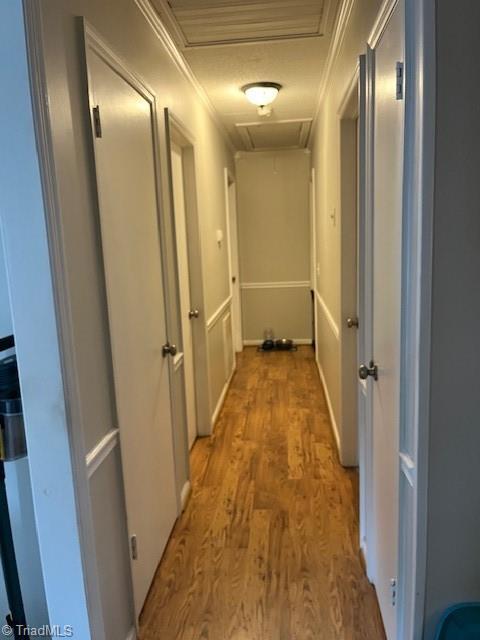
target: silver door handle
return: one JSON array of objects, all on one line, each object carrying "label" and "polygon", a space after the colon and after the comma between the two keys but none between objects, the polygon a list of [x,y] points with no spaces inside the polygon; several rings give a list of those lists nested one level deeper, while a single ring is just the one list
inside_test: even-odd
[{"label": "silver door handle", "polygon": [[364,365],[364,364],[360,366],[359,371],[359,376],[362,380],[366,380],[370,376],[374,378],[374,380],[378,380],[378,367],[372,359],[368,366]]},{"label": "silver door handle", "polygon": [[357,329],[359,326],[359,322],[358,318],[352,318],[348,317],[346,323],[347,323],[347,327],[350,328],[356,327]]},{"label": "silver door handle", "polygon": [[198,318],[200,314],[199,310],[197,309],[193,309],[189,311],[188,314],[189,319],[191,319]]},{"label": "silver door handle", "polygon": [[177,349],[175,344],[171,344],[168,342],[162,346],[162,355],[165,359],[168,355],[175,356],[177,353]]}]

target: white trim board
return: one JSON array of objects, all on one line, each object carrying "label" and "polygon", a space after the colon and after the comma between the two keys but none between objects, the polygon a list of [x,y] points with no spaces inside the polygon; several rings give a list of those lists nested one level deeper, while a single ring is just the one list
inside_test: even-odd
[{"label": "white trim board", "polygon": [[213,327],[220,319],[224,315],[231,305],[232,301],[232,297],[230,294],[228,297],[217,309],[207,321],[206,324],[207,330],[210,331]]},{"label": "white trim board", "polygon": [[235,366],[225,384],[214,411],[212,417],[211,421],[212,429],[213,430],[223,407],[224,402],[232,380],[236,370]]},{"label": "white trim board", "polygon": [[90,479],[95,472],[118,444],[119,440],[119,428],[114,428],[108,432],[86,456],[87,477]]},{"label": "white trim board", "polygon": [[126,640],[137,640],[137,635],[136,630],[133,626],[132,628],[129,632],[126,638]]},{"label": "white trim board", "polygon": [[317,290],[315,292],[317,301],[322,310],[327,321],[333,333],[337,340],[341,339],[340,338],[340,330],[331,313],[325,302]]},{"label": "white trim board", "polygon": [[182,352],[178,352],[173,358],[172,364],[174,372],[177,372],[183,364],[184,360],[184,353]]},{"label": "white trim board", "polygon": [[375,48],[383,34],[393,12],[399,0],[384,0],[380,8],[373,26],[368,39],[367,42],[371,49],[375,49]]},{"label": "white trim board", "polygon": [[185,510],[186,506],[191,495],[192,488],[190,480],[187,480],[183,486],[181,492],[180,499],[182,513]]},{"label": "white trim board", "polygon": [[230,150],[235,155],[236,149],[218,113],[209,98],[207,94],[194,75],[189,65],[165,27],[159,16],[149,0],[133,0],[158,38],[160,40],[166,51],[178,69],[191,85],[210,115]]},{"label": "white trim board", "polygon": [[239,285],[241,289],[274,289],[297,288],[306,288],[310,289],[311,285],[310,281],[278,281],[274,282],[243,282]]},{"label": "white trim board", "polygon": [[321,382],[325,396],[329,413],[332,429],[335,439],[339,456],[340,456],[341,449],[339,432],[334,413],[333,408],[331,401],[325,376],[322,368],[318,359],[316,359],[316,362]]},{"label": "white trim board", "polygon": [[[300,346],[306,345],[311,346],[313,339],[311,338],[299,338],[297,339],[293,339],[294,344]],[[247,340],[243,340],[243,346],[259,346],[263,344],[264,340],[262,339],[254,339],[250,340],[246,339]]]}]

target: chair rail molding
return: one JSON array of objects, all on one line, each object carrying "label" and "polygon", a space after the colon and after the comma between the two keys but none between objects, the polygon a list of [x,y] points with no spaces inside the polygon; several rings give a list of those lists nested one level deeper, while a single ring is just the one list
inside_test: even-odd
[{"label": "chair rail molding", "polygon": [[209,318],[206,323],[207,331],[210,331],[230,307],[232,302],[232,297],[230,294],[221,304],[213,314]]},{"label": "chair rail molding", "polygon": [[248,289],[279,289],[302,288],[310,288],[311,284],[310,281],[304,280],[306,281],[283,281],[261,282],[242,282],[239,287],[243,290]]},{"label": "chair rail molding", "polygon": [[88,478],[92,476],[117,445],[119,441],[119,428],[113,428],[108,432],[86,456],[85,460]]},{"label": "chair rail molding", "polygon": [[317,301],[333,333],[337,340],[341,339],[340,338],[340,331],[338,325],[335,321],[332,314],[329,309],[326,303],[318,291],[316,289],[315,293]]}]

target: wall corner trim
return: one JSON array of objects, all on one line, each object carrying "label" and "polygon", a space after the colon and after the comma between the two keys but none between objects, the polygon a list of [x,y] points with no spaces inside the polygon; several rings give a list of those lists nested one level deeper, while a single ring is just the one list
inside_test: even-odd
[{"label": "wall corner trim", "polygon": [[399,0],[384,0],[380,8],[373,26],[368,39],[367,42],[370,48],[374,49],[378,43]]},{"label": "wall corner trim", "polygon": [[222,122],[218,113],[209,98],[206,92],[193,73],[185,58],[179,50],[153,6],[149,0],[133,0],[158,38],[160,40],[168,54],[178,69],[191,85],[206,108],[230,150],[234,156],[236,152],[236,149],[227,130]]},{"label": "wall corner trim", "polygon": [[112,451],[117,445],[119,441],[119,428],[114,428],[109,431],[86,456],[87,477],[90,478],[105,460]]}]

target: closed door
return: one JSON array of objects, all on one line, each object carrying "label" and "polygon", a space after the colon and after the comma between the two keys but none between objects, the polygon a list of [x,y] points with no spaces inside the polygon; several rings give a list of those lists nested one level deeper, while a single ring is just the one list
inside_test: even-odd
[{"label": "closed door", "polygon": [[93,51],[89,51],[88,59],[91,106],[96,108],[101,124],[94,132],[95,159],[100,215],[100,221],[109,317],[118,423],[120,436],[135,607],[135,612],[139,615],[176,518],[177,510],[174,477],[173,439],[167,359],[162,356],[162,346],[167,342],[159,230],[152,106],[147,94],[142,95],[139,87],[135,88]]},{"label": "closed door", "polygon": [[172,144],[171,148],[172,164],[172,178],[174,202],[176,238],[177,250],[178,268],[180,287],[180,300],[184,363],[186,405],[189,447],[193,445],[197,436],[197,424],[195,394],[195,382],[192,322],[197,320],[196,311],[191,306],[188,248],[184,184],[184,179],[181,148]]},{"label": "closed door", "polygon": [[399,2],[375,51],[374,94],[373,254],[373,357],[378,369],[378,380],[372,384],[373,402],[373,472],[375,584],[388,639],[396,639],[396,581],[398,569],[399,475],[399,423],[401,312],[401,263],[404,102],[397,93],[397,63],[402,63],[404,56],[404,3]]}]

